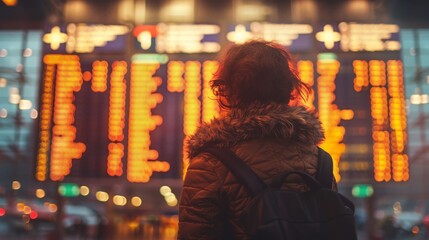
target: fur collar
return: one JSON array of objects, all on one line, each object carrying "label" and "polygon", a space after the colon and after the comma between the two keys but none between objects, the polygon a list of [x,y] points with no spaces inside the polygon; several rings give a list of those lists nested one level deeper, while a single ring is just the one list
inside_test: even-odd
[{"label": "fur collar", "polygon": [[218,147],[232,147],[244,141],[253,139],[271,137],[296,141],[308,144],[319,144],[324,138],[324,134],[320,122],[314,113],[310,113],[303,107],[293,107],[285,105],[275,104],[264,105],[255,103],[244,109],[233,109],[223,117],[214,119],[209,123],[203,123],[194,135],[190,136],[187,143],[189,158],[194,157],[203,150],[202,148],[208,145],[214,145]]}]

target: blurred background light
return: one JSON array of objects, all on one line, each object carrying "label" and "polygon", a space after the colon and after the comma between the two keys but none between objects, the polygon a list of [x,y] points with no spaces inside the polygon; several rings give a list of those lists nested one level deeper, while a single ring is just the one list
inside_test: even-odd
[{"label": "blurred background light", "polygon": [[18,2],[18,0],[2,0],[5,5],[10,6],[8,7],[15,6]]},{"label": "blurred background light", "polygon": [[89,195],[90,191],[89,187],[84,185],[82,186],[80,186],[80,193],[82,196],[86,196]]},{"label": "blurred background light", "polygon": [[141,198],[136,196],[135,196],[131,198],[131,202],[133,206],[137,207],[141,206],[142,202]]},{"label": "blurred background light", "polygon": [[37,198],[44,198],[46,194],[44,190],[42,189],[36,189],[35,194]]},{"label": "blurred background light", "polygon": [[21,187],[21,183],[18,181],[13,181],[12,184],[12,189],[15,190],[19,190]]}]

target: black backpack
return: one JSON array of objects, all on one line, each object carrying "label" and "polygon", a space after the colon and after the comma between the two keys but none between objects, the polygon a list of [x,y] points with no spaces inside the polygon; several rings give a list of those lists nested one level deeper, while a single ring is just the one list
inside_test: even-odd
[{"label": "black backpack", "polygon": [[[332,157],[319,147],[319,161],[316,179],[304,172],[298,171],[290,171],[274,178],[271,184],[267,186],[244,162],[228,149],[207,148],[205,151],[217,157],[237,178],[246,188],[253,198],[249,205],[245,207],[240,219],[245,231],[253,239],[275,240],[279,239],[296,240],[357,240],[354,215],[354,204],[348,199],[339,193],[332,190]],[[306,192],[299,192],[280,189],[282,183],[286,181],[288,176],[293,174],[300,175],[310,190]]]}]

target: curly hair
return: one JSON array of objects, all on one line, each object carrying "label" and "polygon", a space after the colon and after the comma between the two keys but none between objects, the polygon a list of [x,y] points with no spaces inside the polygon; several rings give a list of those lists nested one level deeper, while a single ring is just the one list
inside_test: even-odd
[{"label": "curly hair", "polygon": [[256,102],[266,104],[274,102],[282,104],[287,104],[292,100],[299,96],[305,98],[307,94],[311,91],[310,87],[305,84],[299,79],[298,74],[293,65],[291,56],[285,48],[277,43],[258,40],[253,40],[240,45],[234,45],[227,51],[221,60],[220,66],[215,75],[215,79],[211,81],[211,86],[214,93],[218,98],[220,106],[227,109],[236,108],[244,108],[250,104]]}]

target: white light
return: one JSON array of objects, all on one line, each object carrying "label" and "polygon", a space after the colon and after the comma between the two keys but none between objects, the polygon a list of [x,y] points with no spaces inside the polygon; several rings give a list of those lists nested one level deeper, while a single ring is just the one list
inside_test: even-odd
[{"label": "white light", "polygon": [[[213,52],[218,51],[220,47],[219,43],[215,40],[206,39],[202,41],[205,35],[214,34],[218,34],[220,30],[219,26],[207,24],[171,24],[161,23],[157,25],[157,36],[156,51],[160,52],[175,53],[183,52],[184,53]],[[142,35],[143,32],[138,34],[138,39],[144,49],[149,46],[142,45],[146,41],[150,45],[150,37],[149,33]]]},{"label": "white light", "polygon": [[410,100],[411,104],[420,104],[420,95],[418,94],[414,94],[410,96]]},{"label": "white light", "polygon": [[97,200],[103,202],[107,202],[109,198],[109,194],[107,192],[101,191],[97,191],[95,195]]},{"label": "white light", "polygon": [[8,53],[6,49],[1,49],[0,52],[0,57],[6,57]]},{"label": "white light", "polygon": [[0,87],[3,87],[1,88],[6,87],[7,83],[7,79],[3,78],[0,78]]},{"label": "white light", "polygon": [[252,38],[253,35],[250,32],[246,31],[246,29],[244,25],[239,24],[235,27],[234,31],[227,33],[227,39],[231,42],[233,42],[237,44],[242,44],[248,40]]},{"label": "white light", "polygon": [[25,57],[29,57],[32,56],[32,49],[28,48],[26,48],[23,53],[24,58]]},{"label": "white light", "polygon": [[176,197],[174,193],[169,193],[164,196],[164,197],[167,202],[173,201]]},{"label": "white light", "polygon": [[411,104],[425,104],[429,103],[429,96],[426,94],[414,94],[410,96],[410,100]]},{"label": "white light", "polygon": [[168,205],[172,207],[177,206],[178,202],[177,198],[176,200],[175,198],[174,200],[167,202],[167,206]]},{"label": "white light", "polygon": [[217,43],[206,43],[203,47],[203,52],[216,52],[220,51],[220,45]]},{"label": "white light", "polygon": [[16,72],[20,73],[21,72],[22,72],[24,67],[23,64],[18,64],[16,68]]},{"label": "white light", "polygon": [[9,90],[9,102],[13,104],[19,104],[19,103],[21,99],[20,95],[19,94],[19,89],[15,87],[11,87]]},{"label": "white light", "polygon": [[423,94],[422,96],[421,94],[421,103],[423,104],[427,104],[429,102],[429,98],[427,94]]},{"label": "white light", "polygon": [[30,118],[35,119],[37,119],[38,115],[38,111],[36,109],[32,109],[30,113]]},{"label": "white light", "polygon": [[57,50],[60,46],[63,43],[67,41],[67,34],[61,32],[60,27],[56,26],[55,26],[53,27],[52,28],[50,33],[48,33],[44,34],[43,38],[43,42],[50,44],[52,50]]},{"label": "white light", "polygon": [[0,111],[0,118],[6,118],[8,114],[7,110],[4,108],[3,107]]},{"label": "white light", "polygon": [[309,34],[313,32],[312,26],[307,24],[276,24],[268,23],[252,22],[250,26],[251,31],[255,38],[259,38],[263,39],[267,41],[275,41],[280,44],[286,46],[290,46],[300,35],[305,34]]},{"label": "white light", "polygon": [[142,48],[142,49],[146,50],[150,48],[151,46],[151,39],[152,37],[150,32],[148,31],[142,31],[138,36],[138,41],[139,41]]},{"label": "white light", "polygon": [[167,194],[171,193],[171,188],[167,186],[163,186],[161,187],[160,188],[160,192],[162,196],[166,196]]},{"label": "white light", "polygon": [[[394,24],[369,24],[347,23],[343,22],[339,24],[339,28],[341,35],[341,40],[340,44],[342,49],[345,51],[372,51],[370,52],[379,51],[397,51],[401,49],[401,44],[398,40],[392,39],[392,34],[399,33],[399,26]],[[410,48],[410,54],[413,55],[416,53]],[[354,4],[360,4],[359,2]],[[354,9],[358,11],[360,10]]]},{"label": "white light", "polygon": [[19,101],[19,109],[22,110],[27,110],[31,109],[32,105],[32,102],[29,100],[28,100],[23,99]]},{"label": "white light", "polygon": [[332,49],[334,46],[335,42],[340,41],[341,38],[339,33],[334,31],[333,27],[330,25],[328,24],[324,26],[323,31],[316,33],[316,39],[321,42],[323,42],[326,48],[328,49]]},{"label": "white light", "polygon": [[[88,187],[84,185],[80,186],[80,193],[82,196],[86,196],[89,195],[90,191],[89,187]],[[33,110],[35,110],[34,108]]]},{"label": "white light", "polygon": [[19,104],[19,103],[21,99],[20,95],[18,94],[11,94],[9,97],[9,102],[13,104]]},{"label": "white light", "polygon": [[123,196],[119,195],[115,195],[113,198],[113,202],[115,205],[122,206],[126,205],[127,201],[127,199]]},{"label": "white light", "polygon": [[21,187],[21,183],[20,182],[15,180],[15,181],[12,182],[12,189],[15,190],[19,190]]},{"label": "white light", "polygon": [[81,24],[75,25],[70,23],[67,27],[67,34],[61,32],[59,28],[53,28],[51,33],[45,34],[43,41],[51,45],[52,50],[57,50],[61,44],[66,43],[66,52],[88,53],[93,52],[96,47],[101,47],[105,46],[109,42],[115,40],[118,36],[123,35],[129,32],[129,27],[124,25],[107,25]]},{"label": "white light", "polygon": [[176,206],[178,202],[177,198],[176,198],[175,194],[170,192],[171,193],[167,193],[164,197],[167,204],[168,205],[172,207]]}]

